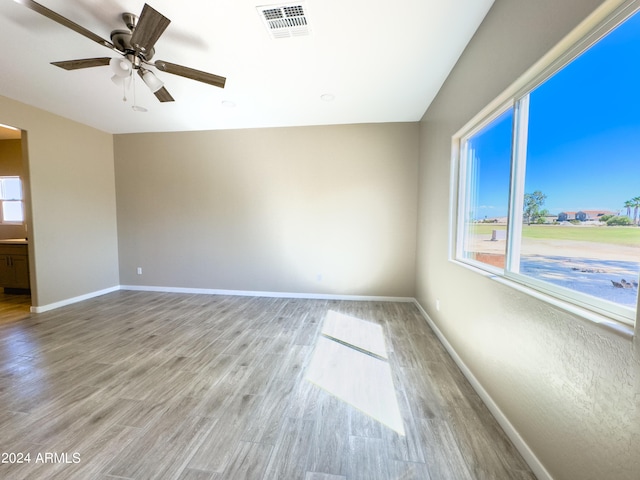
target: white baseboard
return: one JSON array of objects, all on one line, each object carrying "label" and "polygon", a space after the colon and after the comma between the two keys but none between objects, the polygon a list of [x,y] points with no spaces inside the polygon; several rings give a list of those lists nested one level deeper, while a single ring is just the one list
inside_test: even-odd
[{"label": "white baseboard", "polygon": [[41,313],[58,308],[76,303],[96,297],[117,291],[120,289],[120,286],[116,286],[97,291],[71,298],[63,300],[49,304],[40,306],[34,306],[30,307],[31,313]]},{"label": "white baseboard", "polygon": [[284,298],[315,299],[340,300],[363,301],[407,302],[416,302],[413,297],[372,296],[305,293],[281,292],[257,291],[231,290],[194,288],[148,286],[128,285],[120,285],[121,290],[143,291],[156,292],[198,294],[221,295],[261,297]]},{"label": "white baseboard", "polygon": [[553,478],[549,473],[518,432],[481,384],[476,378],[424,309],[417,300],[413,301],[427,322],[452,358],[504,431],[539,480],[553,480]]},{"label": "white baseboard", "polygon": [[120,290],[194,294],[224,295],[281,298],[318,299],[337,300],[366,301],[401,302],[415,302],[414,297],[373,296],[324,294],[281,292],[249,291],[193,288],[171,287],[125,285],[119,285],[79,296],[40,306],[32,306],[30,309],[31,313],[41,313],[86,300]]}]

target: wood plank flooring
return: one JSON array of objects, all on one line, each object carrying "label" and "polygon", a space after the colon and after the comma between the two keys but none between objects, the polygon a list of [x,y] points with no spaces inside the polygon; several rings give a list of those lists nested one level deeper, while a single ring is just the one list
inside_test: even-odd
[{"label": "wood plank flooring", "polygon": [[17,321],[28,317],[30,313],[31,297],[29,294],[17,294],[5,293],[1,287],[0,289],[0,325]]},{"label": "wood plank flooring", "polygon": [[350,480],[531,479],[535,478],[412,304],[197,295],[122,291],[0,325],[0,452],[30,454],[30,463],[0,463],[0,478],[21,479],[306,480]]}]

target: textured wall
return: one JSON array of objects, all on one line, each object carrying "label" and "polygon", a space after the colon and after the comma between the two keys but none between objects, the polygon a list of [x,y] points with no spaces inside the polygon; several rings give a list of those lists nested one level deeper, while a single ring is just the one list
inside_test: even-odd
[{"label": "textured wall", "polygon": [[35,306],[44,306],[118,285],[117,234],[112,135],[108,134],[4,97],[0,97],[0,123],[17,127],[25,130],[28,155],[27,175],[29,179],[32,228],[29,232],[32,279],[32,301]]},{"label": "textured wall", "polygon": [[[115,135],[115,154],[121,284],[172,287],[332,294],[410,296],[414,295],[417,195],[418,123],[411,123],[148,134]],[[138,265],[144,270],[142,276],[135,274]]]},{"label": "textured wall", "polygon": [[[467,366],[548,472],[555,480],[637,480],[640,476],[640,342],[616,334],[448,261],[448,225],[434,220],[448,218],[451,138],[456,132],[595,9],[600,2],[593,0],[553,1],[497,0],[433,104],[422,119],[421,136],[420,189],[417,289],[419,301]],[[441,302],[440,312],[435,309],[436,298]]]}]

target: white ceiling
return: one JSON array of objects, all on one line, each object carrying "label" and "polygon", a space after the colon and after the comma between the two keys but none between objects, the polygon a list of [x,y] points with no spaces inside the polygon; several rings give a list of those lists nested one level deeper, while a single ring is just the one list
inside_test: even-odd
[{"label": "white ceiling", "polygon": [[[161,59],[227,77],[226,88],[222,89],[162,72],[156,72],[176,101],[161,104],[137,77],[136,103],[149,109],[146,113],[133,111],[131,93],[127,102],[122,102],[123,90],[111,82],[109,66],[69,71],[53,66],[48,62],[118,55],[114,52],[17,3],[5,0],[0,2],[0,94],[111,133],[199,130],[335,124],[419,121],[492,4],[494,0],[307,0],[301,3],[305,8],[311,32],[308,36],[272,40],[255,7],[268,4],[283,5],[269,0],[148,0],[150,5],[173,21],[156,44],[154,61]],[[43,5],[108,40],[111,30],[124,28],[121,12],[140,13],[145,0],[38,0]],[[335,96],[332,102],[321,100],[323,93]]]}]

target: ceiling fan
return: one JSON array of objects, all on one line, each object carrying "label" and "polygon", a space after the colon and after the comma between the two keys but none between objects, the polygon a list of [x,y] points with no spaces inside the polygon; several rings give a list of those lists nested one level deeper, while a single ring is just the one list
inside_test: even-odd
[{"label": "ceiling fan", "polygon": [[129,77],[136,71],[160,102],[170,102],[175,100],[163,85],[163,84],[148,67],[152,66],[164,72],[195,80],[221,88],[225,86],[226,78],[166,61],[162,60],[150,61],[155,54],[154,46],[171,21],[146,3],[139,17],[131,13],[123,13],[122,17],[127,29],[112,30],[109,41],[55,12],[32,0],[13,0],[32,10],[120,54],[121,58],[104,57],[54,62],[52,64],[66,70],[71,70],[110,65],[117,78],[123,79]]}]

